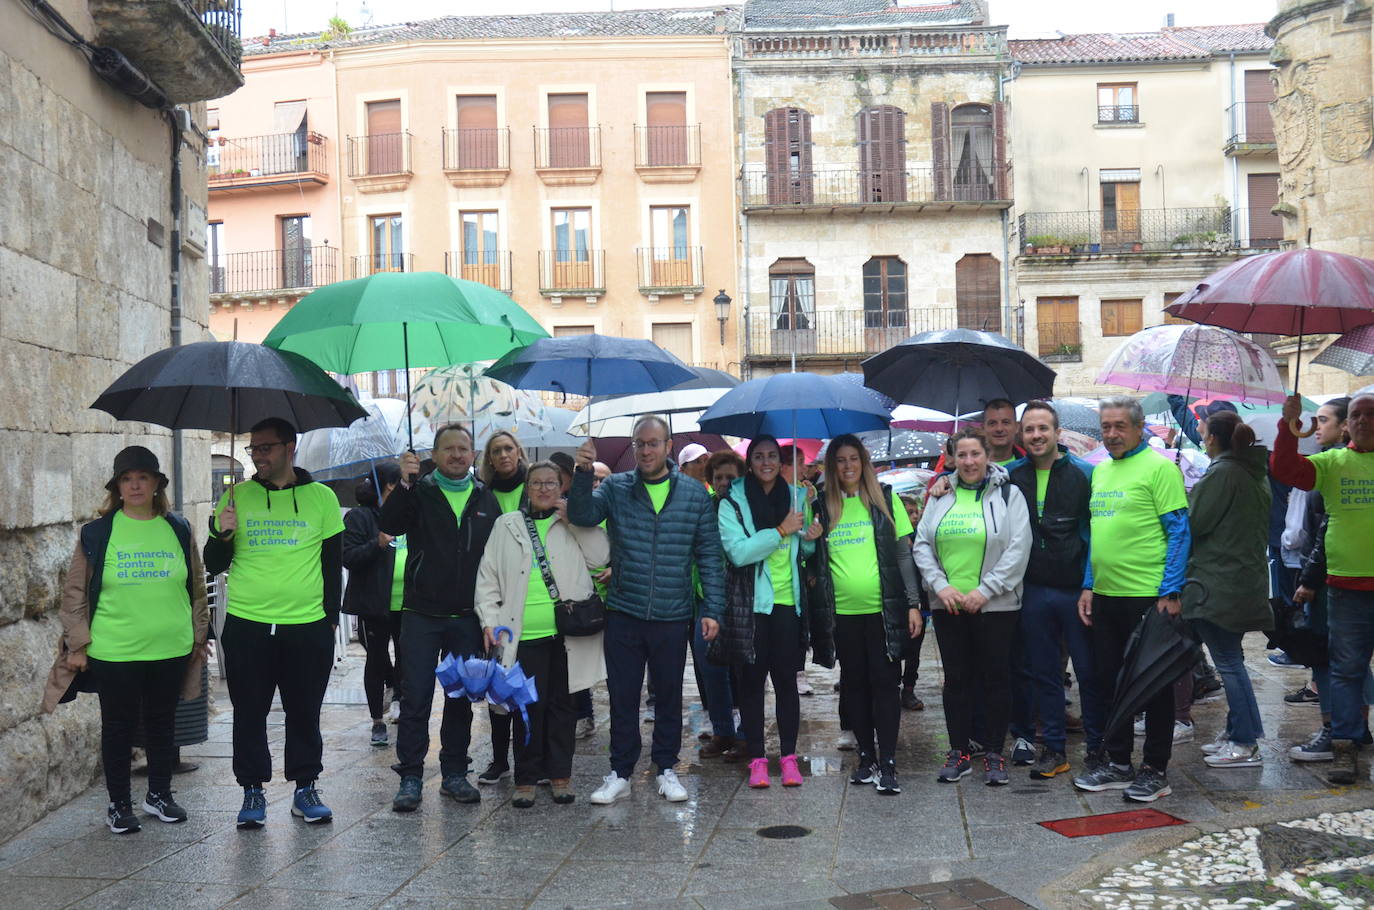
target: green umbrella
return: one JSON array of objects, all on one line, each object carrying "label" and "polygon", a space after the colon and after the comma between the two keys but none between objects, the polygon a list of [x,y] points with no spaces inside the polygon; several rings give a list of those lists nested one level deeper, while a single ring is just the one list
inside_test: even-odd
[{"label": "green umbrella", "polygon": [[437,272],[382,272],[363,278],[339,282],[320,288],[299,301],[277,324],[263,342],[267,346],[301,354],[324,369],[343,374],[402,368],[406,370],[407,409],[410,397],[409,368],[434,367],[499,358],[507,352],[549,335],[538,322],[506,295],[481,283],[454,278]]}]

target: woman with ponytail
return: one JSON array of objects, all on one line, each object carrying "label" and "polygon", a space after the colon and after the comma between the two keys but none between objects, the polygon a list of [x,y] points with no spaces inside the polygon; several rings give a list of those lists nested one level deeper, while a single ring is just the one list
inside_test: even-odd
[{"label": "woman with ponytail", "polygon": [[1256,443],[1255,433],[1235,412],[1225,411],[1209,416],[1201,437],[1212,464],[1190,494],[1189,515],[1192,545],[1183,597],[1183,614],[1207,646],[1221,676],[1228,702],[1227,726],[1218,740],[1202,748],[1209,767],[1258,767],[1262,760],[1257,740],[1263,737],[1262,723],[1251,682],[1245,667],[1241,640],[1247,631],[1273,629],[1273,616],[1268,602],[1267,549],[1267,521],[1272,497],[1267,478],[1267,451]]}]

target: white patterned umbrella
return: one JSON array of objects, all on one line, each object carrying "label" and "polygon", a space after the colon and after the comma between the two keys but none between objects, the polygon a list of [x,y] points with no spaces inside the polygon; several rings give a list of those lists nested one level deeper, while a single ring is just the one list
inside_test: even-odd
[{"label": "white patterned umbrella", "polygon": [[504,430],[520,435],[545,432],[553,428],[545,407],[536,393],[513,388],[504,382],[486,377],[481,364],[459,364],[432,370],[417,382],[412,391],[412,412],[434,428],[454,421],[472,426],[475,446],[480,450],[493,433]]},{"label": "white patterned umbrella", "polygon": [[1149,327],[1127,338],[1107,360],[1097,381],[1144,391],[1154,391],[1197,397],[1215,397],[1238,401],[1282,402],[1288,396],[1271,355],[1252,340],[1230,330],[1204,325],[1167,324]]},{"label": "white patterned umbrella", "polygon": [[1347,332],[1337,338],[1313,360],[1313,363],[1333,367],[1358,376],[1374,374],[1374,325],[1361,327]]}]

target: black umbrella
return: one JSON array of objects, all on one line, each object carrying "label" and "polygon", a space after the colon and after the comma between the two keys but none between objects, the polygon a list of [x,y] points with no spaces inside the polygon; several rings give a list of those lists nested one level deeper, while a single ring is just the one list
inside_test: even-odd
[{"label": "black umbrella", "polygon": [[172,429],[199,429],[235,433],[245,432],[262,419],[275,416],[289,421],[298,431],[345,426],[368,415],[352,396],[306,357],[257,344],[233,341],[206,341],[168,348],[155,353],[131,367],[101,394],[90,407],[105,411],[117,419],[155,424]]},{"label": "black umbrella", "polygon": [[[870,454],[871,461],[886,462],[932,458],[938,458],[943,451],[945,441],[948,437],[946,433],[896,429],[869,431],[856,434]],[[817,457],[823,458],[831,443],[827,442]]]},{"label": "black umbrella", "polygon": [[1133,719],[1156,694],[1173,684],[1182,674],[1191,670],[1200,656],[1201,647],[1184,629],[1182,620],[1152,606],[1147,609],[1128,641],[1121,670],[1116,681],[1115,695],[1103,734],[1108,735]]},{"label": "black umbrella", "polygon": [[862,363],[866,386],[903,403],[918,405],[953,414],[997,398],[1006,398],[1015,404],[1052,396],[1055,371],[1000,334],[963,329],[921,332],[867,359]]}]

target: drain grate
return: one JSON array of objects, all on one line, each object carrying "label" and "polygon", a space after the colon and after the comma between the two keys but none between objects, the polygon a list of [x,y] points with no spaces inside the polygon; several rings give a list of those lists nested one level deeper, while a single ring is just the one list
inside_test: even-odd
[{"label": "drain grate", "polygon": [[794,839],[804,837],[812,833],[812,829],[796,825],[776,825],[759,828],[756,832],[759,836],[770,839]]}]

